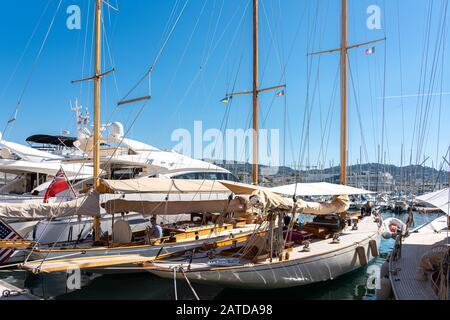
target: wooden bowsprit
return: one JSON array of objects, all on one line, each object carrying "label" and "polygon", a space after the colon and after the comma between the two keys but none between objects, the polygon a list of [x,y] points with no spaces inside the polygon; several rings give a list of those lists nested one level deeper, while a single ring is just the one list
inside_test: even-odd
[{"label": "wooden bowsprit", "polygon": [[138,255],[129,254],[131,255],[116,255],[110,256],[90,257],[70,259],[63,259],[51,261],[39,262],[30,262],[20,265],[21,269],[30,271],[34,273],[48,273],[72,270],[81,269],[89,269],[113,266],[136,264],[144,264],[153,261],[156,257],[146,257]]},{"label": "wooden bowsprit", "polygon": [[14,249],[24,249],[32,247],[36,244],[35,242],[24,240],[0,240],[0,249],[7,249],[5,248]]}]

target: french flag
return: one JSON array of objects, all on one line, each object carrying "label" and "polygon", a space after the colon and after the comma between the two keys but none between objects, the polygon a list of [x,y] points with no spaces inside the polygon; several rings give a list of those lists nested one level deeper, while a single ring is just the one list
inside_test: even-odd
[{"label": "french flag", "polygon": [[372,47],[367,49],[366,48],[365,53],[367,55],[371,55],[375,53],[375,47]]}]

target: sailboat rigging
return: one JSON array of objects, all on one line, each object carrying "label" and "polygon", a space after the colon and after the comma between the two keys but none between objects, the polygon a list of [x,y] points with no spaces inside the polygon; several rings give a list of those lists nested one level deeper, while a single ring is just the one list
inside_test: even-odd
[{"label": "sailboat rigging", "polygon": [[286,85],[280,85],[264,88],[259,88],[259,0],[253,0],[253,9],[252,13],[253,21],[253,70],[252,74],[253,80],[253,87],[252,91],[229,93],[225,96],[227,97],[221,101],[228,103],[234,96],[247,95],[252,95],[252,115],[253,113],[252,122],[252,165],[252,181],[253,185],[259,185],[259,94],[265,92],[279,89],[286,88]]},{"label": "sailboat rigging", "polygon": [[[356,194],[352,191],[342,189],[346,185],[347,165],[347,50],[384,40],[378,40],[350,46],[347,45],[347,0],[341,0],[341,48],[319,52],[312,54],[341,51],[341,147],[340,180],[342,187],[334,186],[334,191],[339,190],[340,197],[335,195],[330,203],[313,204],[296,199],[303,189],[305,195],[313,193],[311,184],[298,184],[266,190],[256,187],[247,187],[247,194],[251,195],[249,207],[258,212],[263,221],[255,234],[240,246],[235,246],[213,254],[214,258],[192,258],[196,253],[192,252],[188,261],[182,261],[168,257],[154,262],[148,271],[164,278],[174,277],[200,283],[210,283],[228,287],[266,289],[293,287],[332,279],[366,265],[369,261],[378,256],[378,248],[383,227],[381,216],[376,212],[369,212],[370,216],[350,215],[346,213],[349,205],[349,195]],[[295,223],[297,214],[309,214],[317,216],[313,222],[301,227]],[[257,58],[254,57],[254,87],[253,91],[254,113],[257,108],[258,89],[257,84]],[[237,194],[242,194],[245,187],[225,185]],[[254,0],[254,30],[257,30],[257,16],[258,2]],[[290,216],[290,222],[282,226],[285,215]],[[254,35],[254,56],[257,51],[255,47],[258,37]],[[329,191],[321,190],[319,195],[330,195]],[[293,199],[284,198],[279,195],[291,195]],[[253,182],[257,181],[253,170]],[[347,225],[352,225],[351,232]],[[332,235],[333,241],[328,240]]]}]

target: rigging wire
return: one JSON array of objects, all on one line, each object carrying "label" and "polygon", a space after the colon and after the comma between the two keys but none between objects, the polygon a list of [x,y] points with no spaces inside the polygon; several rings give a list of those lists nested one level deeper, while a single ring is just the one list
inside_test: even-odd
[{"label": "rigging wire", "polygon": [[6,138],[8,128],[13,125],[16,120],[19,111],[21,106],[22,101],[31,81],[37,66],[39,60],[47,42],[49,36],[52,29],[63,0],[59,0],[55,11],[42,43],[36,56],[32,64],[31,70],[27,78],[16,105],[14,112],[11,117],[8,121],[3,131],[5,133],[3,134]]},{"label": "rigging wire", "polygon": [[12,73],[8,79],[7,81],[0,97],[0,101],[3,100],[4,96],[5,95],[17,73],[20,66],[21,65],[25,55],[29,48],[43,19],[48,9],[51,2],[52,1],[48,0],[46,5],[43,10],[26,44],[24,49],[21,54],[14,68]]},{"label": "rigging wire", "polygon": [[172,27],[163,44],[159,50],[156,56],[148,69],[145,73],[137,82],[127,93],[123,98],[122,100],[126,100],[135,89],[145,80],[147,76],[150,76],[154,68],[159,60],[167,45],[169,41],[177,27],[180,20],[184,13],[187,6],[190,0],[186,0],[183,7],[176,20]]},{"label": "rigging wire", "polygon": [[167,98],[170,93],[172,90],[173,84],[184,61],[186,55],[189,49],[195,34],[198,28],[198,26],[205,10],[207,2],[207,0],[204,0],[204,2],[196,21],[193,29],[190,35],[186,45],[184,47],[183,53],[182,53],[175,71],[169,84],[167,92],[165,96]]},{"label": "rigging wire", "polygon": [[[348,61],[349,71],[355,102],[355,106],[357,113],[360,130],[363,149],[367,161],[368,157],[367,146],[366,141],[362,119],[361,114],[360,106],[358,101],[357,92],[351,66],[351,60],[349,57]],[[360,159],[360,163],[364,160]]]},{"label": "rigging wire", "polygon": [[430,128],[429,123],[431,120],[431,110],[432,96],[430,93],[434,91],[434,88],[436,84],[436,79],[438,72],[439,57],[443,47],[444,43],[445,27],[447,19],[447,8],[448,2],[447,0],[439,12],[443,12],[442,13],[440,21],[439,26],[441,26],[436,39],[435,50],[434,50],[430,77],[431,77],[428,91],[429,95],[427,97],[425,102],[425,106],[423,122],[422,130],[420,138],[420,153],[425,153],[424,146],[427,136],[427,131],[429,132]]}]

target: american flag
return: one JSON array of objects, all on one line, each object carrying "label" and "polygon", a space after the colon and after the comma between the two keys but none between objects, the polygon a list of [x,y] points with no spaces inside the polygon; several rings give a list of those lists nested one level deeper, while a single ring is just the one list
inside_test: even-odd
[{"label": "american flag", "polygon": [[[11,227],[0,219],[0,240],[16,240],[21,238]],[[14,252],[14,249],[4,248],[6,249],[0,249],[0,265],[5,263],[11,256]]]}]

